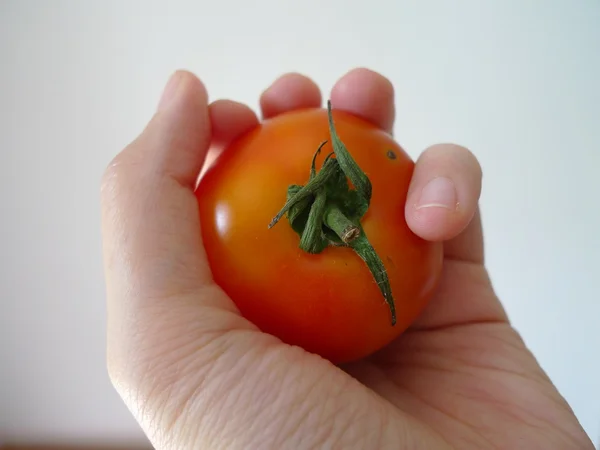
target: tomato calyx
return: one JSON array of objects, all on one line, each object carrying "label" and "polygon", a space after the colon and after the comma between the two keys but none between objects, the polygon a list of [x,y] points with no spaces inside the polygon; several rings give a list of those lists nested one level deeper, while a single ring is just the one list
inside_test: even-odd
[{"label": "tomato calyx", "polygon": [[[370,206],[372,191],[371,182],[355,161],[337,134],[333,119],[330,100],[328,103],[328,120],[333,152],[326,156],[320,170],[316,171],[316,161],[327,141],[322,142],[313,156],[307,185],[290,185],[287,190],[286,203],[269,224],[270,229],[286,214],[290,226],[300,237],[300,249],[313,254],[319,253],[329,246],[338,246],[349,247],[364,261],[374,278],[390,310],[392,327],[396,324],[396,312],[390,284],[385,266],[368,240],[360,222]],[[355,188],[349,188],[348,179]]]}]

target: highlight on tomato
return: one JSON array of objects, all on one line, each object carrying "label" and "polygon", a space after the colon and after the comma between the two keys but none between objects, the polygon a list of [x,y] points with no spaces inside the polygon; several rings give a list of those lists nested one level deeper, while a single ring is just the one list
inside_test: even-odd
[{"label": "highlight on tomato", "polygon": [[391,342],[409,327],[425,307],[432,296],[440,276],[443,256],[441,244],[428,242],[412,233],[405,221],[405,204],[414,163],[390,135],[369,122],[344,111],[332,110],[330,102],[327,107],[292,111],[263,122],[226,148],[201,179],[196,191],[201,221],[201,232],[215,282],[230,296],[243,315],[263,331],[337,363],[349,362],[368,356]]}]

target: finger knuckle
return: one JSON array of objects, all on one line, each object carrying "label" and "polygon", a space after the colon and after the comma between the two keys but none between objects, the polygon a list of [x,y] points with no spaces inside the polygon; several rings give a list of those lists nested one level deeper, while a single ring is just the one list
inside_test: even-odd
[{"label": "finger knuckle", "polygon": [[121,153],[111,160],[111,162],[107,166],[104,171],[101,180],[101,192],[104,197],[107,192],[113,190],[118,183],[122,176],[123,168],[123,157]]},{"label": "finger knuckle", "polygon": [[139,173],[139,165],[133,156],[136,152],[132,145],[126,148],[112,159],[106,167],[101,178],[100,188],[102,200],[106,201],[115,196],[115,194],[122,191],[132,184],[132,179],[137,177]]}]

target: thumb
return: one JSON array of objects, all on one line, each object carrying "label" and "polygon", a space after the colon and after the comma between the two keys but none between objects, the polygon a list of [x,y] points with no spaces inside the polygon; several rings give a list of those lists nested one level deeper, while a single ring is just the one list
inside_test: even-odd
[{"label": "thumb", "polygon": [[[186,72],[178,72],[169,81],[157,111],[142,134],[113,160],[104,174],[101,191],[103,247],[107,293],[108,357],[109,373],[117,389],[139,420],[144,423],[139,414],[140,408],[153,409],[145,403],[151,399],[150,391],[166,393],[182,375],[184,354],[190,355],[216,336],[232,329],[255,329],[241,317],[231,300],[214,285],[202,245],[197,202],[193,190],[210,144],[210,125],[206,91],[200,80]],[[149,382],[152,377],[160,378],[159,383]]]}]

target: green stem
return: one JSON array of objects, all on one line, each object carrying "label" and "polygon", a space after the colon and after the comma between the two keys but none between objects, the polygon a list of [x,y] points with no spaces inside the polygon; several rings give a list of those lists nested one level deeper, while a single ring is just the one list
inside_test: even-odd
[{"label": "green stem", "polygon": [[327,142],[327,140],[326,140],[322,142],[313,156],[311,164],[310,177],[309,179],[312,180],[316,175],[316,160],[319,155],[320,154],[323,147]]},{"label": "green stem", "polygon": [[396,313],[390,285],[386,269],[381,260],[368,240],[364,232],[344,215],[339,208],[334,206],[328,208],[324,216],[324,223],[335,232],[345,244],[348,244],[366,264],[373,276],[389,308],[390,308],[392,325],[396,324]]},{"label": "green stem", "polygon": [[[329,246],[348,246],[364,261],[378,286],[390,310],[392,326],[396,324],[396,309],[386,268],[369,241],[361,226],[360,221],[367,211],[370,205],[372,187],[369,179],[352,157],[336,133],[330,102],[328,102],[328,111],[329,127],[333,152],[325,157],[320,171],[316,171],[316,160],[327,141],[322,142],[312,157],[309,180],[305,186],[293,185],[288,186],[286,203],[269,224],[270,229],[286,214],[290,225],[300,236],[300,249],[312,254],[319,253]],[[349,179],[354,189],[347,184]]]},{"label": "green stem", "polygon": [[331,100],[327,104],[328,110],[329,126],[333,148],[339,164],[343,171],[355,187],[357,192],[363,196],[368,204],[370,203],[372,192],[372,186],[368,177],[360,168],[348,151],[336,132],[331,107]]},{"label": "green stem", "polygon": [[337,167],[337,162],[330,158],[318,174],[313,178],[292,197],[288,200],[284,206],[279,212],[271,221],[268,226],[268,228],[272,228],[291,207],[309,197],[313,195],[319,190],[324,187],[325,184],[331,176],[335,174]]},{"label": "green stem", "polygon": [[322,220],[326,205],[327,196],[325,190],[320,190],[317,194],[314,202],[311,207],[307,222],[300,241],[300,248],[306,252],[314,254],[323,251],[326,245],[320,237],[323,232],[322,227]]},{"label": "green stem", "polygon": [[[306,197],[301,201],[297,202],[289,208],[287,213],[288,219],[292,224],[302,213],[305,209],[310,207],[312,200],[310,197]],[[303,187],[299,185],[290,185],[288,188],[286,201],[288,201],[296,195]]]},{"label": "green stem", "polygon": [[373,276],[390,310],[391,316],[391,323],[393,327],[397,320],[394,300],[392,294],[388,276],[385,266],[368,240],[365,234],[362,232],[358,238],[352,241],[350,245],[360,258],[365,262]]},{"label": "green stem", "polygon": [[347,218],[338,207],[334,205],[328,208],[324,216],[324,224],[327,226],[337,234],[344,244],[349,244],[360,235],[360,228]]}]

